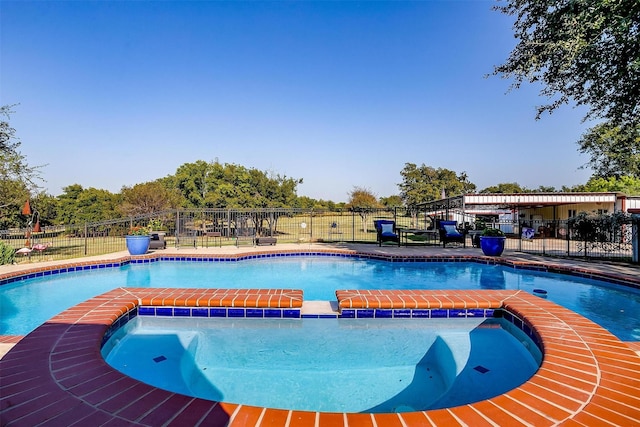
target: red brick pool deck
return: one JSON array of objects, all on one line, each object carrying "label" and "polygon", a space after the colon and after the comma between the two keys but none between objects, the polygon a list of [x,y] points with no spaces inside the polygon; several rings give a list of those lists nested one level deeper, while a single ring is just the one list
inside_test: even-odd
[{"label": "red brick pool deck", "polygon": [[[186,307],[303,307],[302,291],[282,290],[234,290],[118,288],[69,309],[53,318],[19,341],[0,361],[0,420],[2,426],[259,426],[399,426],[592,426],[607,425],[630,426],[640,425],[640,357],[632,348],[635,344],[624,343],[600,326],[569,310],[523,291],[501,290],[473,291],[338,291],[337,296],[339,308],[503,308],[526,321],[540,337],[544,354],[541,368],[524,384],[502,395],[483,401],[446,409],[393,414],[327,413],[281,410],[205,400],[173,393],[144,384],[122,374],[105,363],[100,354],[100,345],[104,333],[120,316],[138,305]],[[638,282],[633,269],[617,271],[593,268],[596,274]],[[516,254],[505,257],[505,263],[543,263],[549,267],[550,261],[528,260]],[[445,256],[483,258],[453,252]],[[588,271],[586,264],[565,267]],[[29,270],[53,268],[34,264]],[[344,249],[326,249],[331,252],[354,252]]]}]

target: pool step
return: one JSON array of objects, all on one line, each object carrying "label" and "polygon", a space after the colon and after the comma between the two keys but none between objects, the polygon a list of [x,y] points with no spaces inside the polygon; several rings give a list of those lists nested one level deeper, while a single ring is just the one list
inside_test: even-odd
[{"label": "pool step", "polygon": [[333,315],[337,316],[339,312],[337,301],[303,301],[301,311],[301,315]]}]

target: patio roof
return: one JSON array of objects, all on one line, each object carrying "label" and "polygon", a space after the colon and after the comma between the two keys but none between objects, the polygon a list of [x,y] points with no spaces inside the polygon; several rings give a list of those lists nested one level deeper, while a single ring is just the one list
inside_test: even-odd
[{"label": "patio roof", "polygon": [[488,194],[467,194],[428,202],[417,205],[422,208],[424,207],[427,212],[446,211],[456,209],[464,211],[473,210],[491,211],[561,205],[568,204],[595,203],[615,203],[619,197],[625,197],[620,193],[609,192],[607,193],[523,193],[501,194],[496,193]]}]

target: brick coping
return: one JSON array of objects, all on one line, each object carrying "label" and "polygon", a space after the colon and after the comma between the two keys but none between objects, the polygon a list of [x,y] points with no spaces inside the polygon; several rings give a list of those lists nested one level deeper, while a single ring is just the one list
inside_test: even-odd
[{"label": "brick coping", "polygon": [[[523,385],[495,398],[453,408],[397,414],[377,414],[325,413],[279,410],[203,400],[173,393],[144,384],[125,376],[107,365],[100,355],[100,343],[105,332],[120,316],[141,304],[144,298],[180,305],[204,304],[206,289],[187,290],[191,294],[175,295],[176,289],[143,289],[146,294],[127,288],[118,288],[73,307],[50,320],[22,339],[0,362],[0,420],[2,425],[151,425],[311,426],[518,425],[618,425],[623,426],[640,425],[640,357],[627,345],[598,325],[571,311],[546,300],[521,291],[416,291],[425,302],[420,307],[441,307],[462,308],[490,306],[504,308],[528,324],[539,335],[544,351],[543,363],[537,373]],[[388,302],[381,303],[381,296],[364,291],[345,291],[347,296],[339,296],[339,305],[366,308],[389,306]],[[403,291],[386,291],[392,308],[415,304],[415,295],[403,295]],[[534,263],[528,267],[537,269],[540,264]],[[464,256],[457,259],[485,258]],[[150,261],[158,258],[145,256]]]}]

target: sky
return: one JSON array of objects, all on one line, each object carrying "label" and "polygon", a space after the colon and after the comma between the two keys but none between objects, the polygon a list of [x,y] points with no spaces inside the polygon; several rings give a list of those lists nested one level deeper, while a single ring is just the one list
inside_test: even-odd
[{"label": "sky", "polygon": [[513,181],[528,188],[584,184],[591,175],[587,156],[578,152],[577,141],[591,124],[582,122],[586,110],[567,105],[536,122],[536,107],[550,101],[539,95],[540,87],[528,84],[510,92],[511,81],[492,74],[494,67],[504,62],[517,41],[513,36],[513,18],[492,10],[493,1],[233,1],[0,1],[0,105],[16,105],[9,120],[21,142],[20,151],[31,166],[42,165],[43,189],[55,197],[72,184],[118,192],[123,188],[174,174],[181,165],[201,160],[241,165],[274,174],[303,180],[296,194],[322,200],[347,201],[355,187],[365,188],[380,198],[398,194],[402,168],[408,163],[465,172],[478,189]]}]

